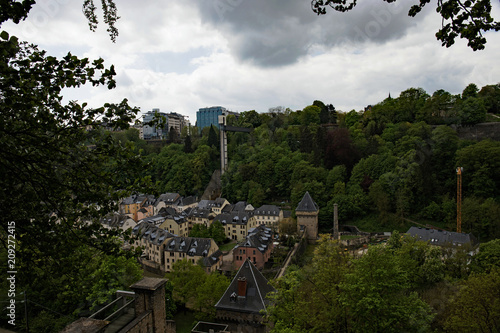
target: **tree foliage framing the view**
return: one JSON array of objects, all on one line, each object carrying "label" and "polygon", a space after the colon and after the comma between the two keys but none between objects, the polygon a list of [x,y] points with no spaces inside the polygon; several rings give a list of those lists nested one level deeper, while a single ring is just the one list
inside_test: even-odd
[{"label": "tree foliage framing the view", "polygon": [[[14,23],[18,23],[22,20],[26,19],[30,10],[31,10],[32,6],[36,4],[36,0],[24,0],[20,1],[12,0],[3,0],[0,4],[0,24],[8,20],[12,20]],[[115,42],[118,35],[118,30],[115,25],[118,19],[120,18],[117,14],[117,8],[114,0],[101,0],[101,5],[103,13],[103,18],[104,22],[107,26],[107,30],[112,41]],[[97,14],[96,15],[97,8],[94,3],[94,0],[83,0],[82,11],[87,20],[91,31],[96,31],[99,20]]]},{"label": "tree foliage framing the view", "polygon": [[[104,23],[108,26],[107,30],[112,41],[115,42],[118,35],[118,30],[115,25],[116,21],[120,18],[117,14],[117,9],[114,0],[101,0],[101,2],[103,13],[103,17]],[[83,6],[82,10],[84,14],[88,21],[89,27],[91,31],[96,31],[98,23],[96,12],[97,9],[95,5],[93,0],[84,0]]]},{"label": "tree foliage framing the view", "polygon": [[[140,170],[141,158],[128,147],[121,145],[107,132],[102,129],[103,125],[114,128],[127,128],[139,109],[130,107],[125,100],[118,104],[105,104],[103,108],[90,109],[71,101],[68,105],[61,105],[61,90],[65,87],[77,87],[88,82],[94,85],[106,84],[110,89],[115,86],[113,65],[108,69],[104,68],[102,58],[91,63],[88,59],[81,59],[69,54],[61,60],[48,56],[34,46],[23,43],[3,32],[0,40],[2,76],[0,80],[2,121],[0,129],[2,133],[0,154],[1,160],[2,184],[1,189],[2,221],[24,221],[16,227],[21,236],[32,227],[40,234],[44,231],[35,228],[33,220],[45,221],[45,227],[63,229],[77,224],[79,229],[95,232],[95,226],[83,224],[82,218],[96,219],[113,210],[117,200],[138,184],[136,176]],[[84,237],[85,242],[92,243],[98,240]],[[73,237],[80,238],[78,232],[73,231]]]},{"label": "tree foliage framing the view", "polygon": [[[487,41],[482,32],[492,31],[500,31],[500,22],[494,21],[491,15],[491,0],[438,0],[436,11],[442,16],[442,26],[436,34],[436,38],[441,41],[442,45],[448,47],[452,46],[455,42],[456,37],[467,39],[469,45],[474,51],[484,49]],[[357,4],[357,0],[311,0],[311,6],[312,10],[319,15],[324,15],[328,6],[339,12],[346,12],[352,10]],[[419,0],[419,3],[412,6],[407,14],[413,17],[419,13],[431,0]],[[398,0],[382,0],[389,3],[395,2]]]},{"label": "tree foliage framing the view", "polygon": [[[119,200],[137,189],[155,193],[148,177],[140,178],[144,161],[134,148],[132,142],[121,143],[107,129],[127,129],[136,117],[139,108],[129,106],[126,99],[116,104],[105,103],[101,108],[89,108],[86,104],[73,101],[63,103],[62,89],[79,87],[86,84],[114,88],[116,84],[114,67],[105,68],[102,58],[92,61],[86,58],[81,59],[69,53],[61,59],[48,55],[34,45],[20,41],[3,30],[0,36],[0,171],[1,257],[7,256],[8,237],[15,230],[16,252],[15,264],[17,289],[27,294],[30,304],[43,304],[44,308],[31,306],[28,319],[42,323],[51,330],[58,330],[81,311],[86,311],[105,301],[117,288],[126,288],[143,275],[134,257],[136,252],[122,250],[121,231],[104,229],[99,221],[108,213],[116,211]],[[1,5],[1,23],[10,19],[16,24],[26,17],[35,1],[4,1]],[[2,260],[2,269],[7,272],[6,261]],[[18,323],[25,319],[20,311]],[[0,287],[3,292],[7,285],[3,282]]]}]

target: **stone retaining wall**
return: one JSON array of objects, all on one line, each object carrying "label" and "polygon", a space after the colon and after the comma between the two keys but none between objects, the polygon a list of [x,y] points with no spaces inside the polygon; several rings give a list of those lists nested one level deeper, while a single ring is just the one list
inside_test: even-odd
[{"label": "stone retaining wall", "polygon": [[476,140],[478,141],[486,139],[490,139],[500,141],[500,122],[492,122],[490,123],[481,123],[474,125],[476,126],[471,126],[455,127],[457,134],[460,139],[471,140]]}]

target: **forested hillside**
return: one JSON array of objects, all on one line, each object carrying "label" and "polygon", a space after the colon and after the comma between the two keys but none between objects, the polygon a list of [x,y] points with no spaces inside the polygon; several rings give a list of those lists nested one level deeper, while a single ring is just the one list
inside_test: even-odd
[{"label": "forested hillside", "polygon": [[323,236],[316,246],[311,260],[302,267],[290,266],[285,276],[273,282],[278,290],[272,297],[273,305],[268,308],[267,316],[272,328],[271,332],[395,332],[499,332],[500,301],[498,295],[500,291],[499,252],[500,243],[498,239],[480,245],[479,253],[471,258],[466,248],[437,247],[410,237],[402,237],[396,231],[385,245],[370,246],[365,254],[357,257],[348,254],[340,248],[338,243]]},{"label": "forested hillside", "polygon": [[[268,113],[260,114],[254,111],[243,112],[239,117],[229,116],[227,124],[253,128],[251,133],[228,133],[229,167],[223,178],[223,196],[232,202],[247,200],[256,207],[265,203],[281,203],[293,209],[305,192],[309,191],[320,207],[320,227],[325,230],[331,227],[333,203],[338,203],[341,223],[357,223],[370,231],[377,231],[397,229],[404,231],[408,226],[407,218],[453,230],[456,228],[456,167],[463,167],[463,232],[472,232],[482,240],[499,237],[500,194],[500,142],[490,140],[468,141],[459,139],[455,129],[486,121],[495,121],[500,113],[500,85],[492,85],[479,88],[470,83],[459,96],[440,90],[430,95],[420,88],[411,88],[401,93],[399,97],[387,99],[362,111],[340,112],[318,100],[301,110],[294,111],[281,107],[270,109]],[[184,144],[170,144],[155,152],[141,141],[143,153],[150,166],[144,172],[160,184],[160,190],[201,195],[213,171],[219,167],[218,132],[213,128],[205,128],[200,136],[195,128],[191,136],[184,133]]]}]

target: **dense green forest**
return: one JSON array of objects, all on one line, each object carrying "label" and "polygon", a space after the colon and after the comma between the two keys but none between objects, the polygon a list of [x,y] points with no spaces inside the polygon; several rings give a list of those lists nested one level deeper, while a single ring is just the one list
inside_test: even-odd
[{"label": "dense green forest", "polygon": [[[258,113],[252,110],[241,113],[239,117],[228,116],[228,124],[254,129],[251,133],[228,133],[229,168],[223,177],[222,195],[231,202],[246,200],[257,207],[265,203],[276,203],[293,210],[305,192],[309,191],[320,207],[320,227],[324,231],[331,227],[333,204],[338,203],[341,224],[357,224],[369,231],[399,230],[406,231],[409,225],[408,219],[452,230],[456,230],[456,197],[457,185],[456,166],[464,167],[463,186],[462,232],[471,232],[483,241],[499,237],[500,194],[500,142],[489,140],[472,141],[460,139],[455,128],[471,126],[484,121],[497,121],[496,115],[500,114],[500,85],[490,85],[480,88],[470,83],[459,96],[440,90],[430,95],[420,88],[411,88],[402,92],[399,97],[387,99],[362,111],[340,112],[318,100],[301,110],[294,111],[280,107],[270,109],[268,113]],[[199,131],[195,128],[184,132],[178,143],[172,143],[160,148],[146,144],[133,129],[117,135],[126,141],[135,141],[149,166],[143,173],[157,183],[161,191],[179,192],[183,195],[201,195],[215,169],[219,168],[218,130],[213,127]]]}]

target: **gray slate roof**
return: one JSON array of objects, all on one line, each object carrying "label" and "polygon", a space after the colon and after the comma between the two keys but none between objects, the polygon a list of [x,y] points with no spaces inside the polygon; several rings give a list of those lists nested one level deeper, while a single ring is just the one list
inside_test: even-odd
[{"label": "gray slate roof", "polygon": [[158,213],[158,215],[165,216],[163,217],[172,216],[176,214],[177,214],[177,212],[174,208],[170,207],[162,207]]},{"label": "gray slate roof", "polygon": [[210,210],[206,208],[196,208],[198,207],[194,208],[190,211],[188,216],[190,217],[209,218]]},{"label": "gray slate roof", "polygon": [[220,211],[223,213],[228,213],[234,210],[235,205],[229,204],[228,204]]},{"label": "gray slate roof", "polygon": [[144,238],[151,243],[155,245],[160,245],[170,238],[174,237],[174,235],[165,230],[158,227],[150,223],[146,222],[141,222],[134,227],[131,234]]},{"label": "gray slate roof", "polygon": [[243,225],[247,224],[251,216],[252,215],[248,213],[243,211],[231,211],[233,212],[218,214],[214,219],[214,221],[220,221],[223,225],[230,224],[236,224]]},{"label": "gray slate roof", "polygon": [[408,235],[416,237],[420,240],[424,241],[428,241],[432,245],[437,245],[442,246],[448,244],[455,246],[460,246],[469,243],[473,246],[477,244],[477,239],[471,234],[460,233],[417,227],[411,227],[407,232]]},{"label": "gray slate roof", "polygon": [[257,227],[250,230],[249,231],[246,239],[236,246],[235,249],[239,247],[248,247],[257,249],[263,253],[267,250],[269,246],[273,241],[272,230],[264,225],[261,225]]},{"label": "gray slate roof", "polygon": [[198,208],[206,208],[211,209],[215,207],[216,208],[221,208],[226,200],[227,199],[221,198],[217,198],[214,200],[200,200],[200,202],[198,204]]},{"label": "gray slate roof", "polygon": [[[218,310],[225,310],[239,312],[260,314],[260,311],[266,309],[270,302],[266,297],[269,293],[276,291],[258,269],[252,264],[250,260],[246,260],[239,270],[224,294],[215,306]],[[246,297],[243,299],[235,298],[238,292],[238,280],[241,278],[245,278],[247,282]]]},{"label": "gray slate roof", "polygon": [[156,199],[154,195],[146,195],[146,200],[143,205],[144,206],[154,205],[156,201]]},{"label": "gray slate roof", "polygon": [[299,203],[296,209],[296,211],[313,212],[317,212],[319,209],[318,205],[317,205],[311,197],[309,193],[310,192],[306,192],[302,199]]},{"label": "gray slate roof", "polygon": [[222,207],[222,206],[226,200],[227,199],[221,198],[217,198],[213,201],[213,205],[211,206],[218,207]]},{"label": "gray slate roof", "polygon": [[245,209],[248,204],[246,201],[240,201],[233,205],[232,210],[235,211],[245,211]]},{"label": "gray slate roof", "polygon": [[136,203],[142,203],[145,199],[149,199],[147,195],[139,194],[134,194],[130,196],[123,199],[121,202],[122,205],[128,205]]},{"label": "gray slate roof", "polygon": [[164,222],[165,220],[165,216],[161,215],[157,215],[148,217],[145,218],[140,220],[139,222],[146,222],[156,226],[158,226]]},{"label": "gray slate roof", "polygon": [[279,216],[280,210],[280,208],[274,205],[264,205],[254,210],[254,215],[275,216]]},{"label": "gray slate roof", "polygon": [[254,210],[253,206],[252,206],[245,201],[240,201],[235,204],[229,204],[223,207],[222,212],[226,213],[239,211],[244,212],[251,214]]},{"label": "gray slate roof", "polygon": [[211,202],[211,200],[200,200],[197,207],[200,208],[204,209],[209,207],[209,205]]},{"label": "gray slate roof", "polygon": [[185,216],[189,216],[193,210],[195,208],[189,207],[185,209],[180,213]]},{"label": "gray slate roof", "polygon": [[125,222],[129,219],[131,219],[129,216],[115,213],[112,213],[101,219],[101,223],[104,224],[108,225],[110,227],[117,228],[122,227]]},{"label": "gray slate roof", "polygon": [[180,252],[185,253],[189,256],[198,256],[207,257],[211,246],[212,239],[208,238],[179,237],[173,237],[168,241],[166,245],[165,250],[171,252]]},{"label": "gray slate roof", "polygon": [[182,197],[180,200],[179,205],[181,206],[185,206],[193,204],[196,202],[196,197],[194,196],[190,196],[186,197]]},{"label": "gray slate roof", "polygon": [[180,195],[177,193],[164,193],[159,196],[155,204],[157,205],[158,203],[162,201],[166,203],[167,204],[173,204],[177,202],[180,198]]},{"label": "gray slate roof", "polygon": [[172,220],[176,223],[180,225],[180,224],[188,222],[186,216],[185,216],[181,214],[174,214],[172,215],[168,215],[167,218]]},{"label": "gray slate roof", "polygon": [[218,250],[215,252],[210,256],[206,257],[203,258],[202,263],[204,267],[210,267],[216,264],[221,259],[223,255],[222,251]]}]

